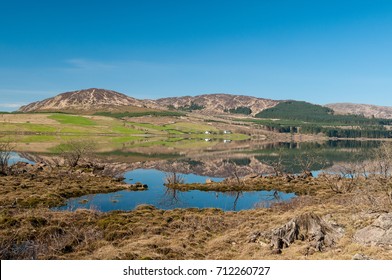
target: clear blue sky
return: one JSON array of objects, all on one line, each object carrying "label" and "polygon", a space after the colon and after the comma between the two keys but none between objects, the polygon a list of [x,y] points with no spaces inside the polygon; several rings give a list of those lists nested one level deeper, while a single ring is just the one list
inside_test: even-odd
[{"label": "clear blue sky", "polygon": [[367,103],[392,106],[392,1],[330,0],[304,1],[300,0],[284,1],[280,0],[196,1],[191,0],[77,1],[16,1],[2,1],[0,8],[0,110],[15,110],[19,105],[50,97],[62,92],[93,87],[112,89],[137,98],[157,98],[165,96],[193,95],[218,92],[249,95],[274,99],[298,99],[320,104],[335,102]]}]

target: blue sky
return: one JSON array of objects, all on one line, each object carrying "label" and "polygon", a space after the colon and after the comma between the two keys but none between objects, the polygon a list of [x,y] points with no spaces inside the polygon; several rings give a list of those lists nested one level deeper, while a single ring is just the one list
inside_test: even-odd
[{"label": "blue sky", "polygon": [[258,0],[224,1],[218,0],[202,1],[154,0],[122,1],[43,1],[2,1],[0,8],[0,110],[14,110],[20,105],[50,97],[62,92],[93,87],[112,89],[137,98],[158,98],[168,96],[194,95],[206,93],[224,93],[241,94],[274,99],[296,99],[321,104],[336,102],[366,103],[392,106],[392,1],[330,0],[308,1]]}]

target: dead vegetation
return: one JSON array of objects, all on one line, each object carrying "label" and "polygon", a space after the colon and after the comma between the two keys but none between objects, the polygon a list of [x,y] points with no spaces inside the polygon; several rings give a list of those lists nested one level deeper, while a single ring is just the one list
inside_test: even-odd
[{"label": "dead vegetation", "polygon": [[[127,187],[119,180],[95,174],[92,167],[56,168],[39,163],[33,166],[19,163],[10,176],[0,176],[0,259],[351,259],[361,257],[375,259],[392,259],[392,252],[389,246],[372,246],[363,230],[367,228],[371,230],[380,223],[381,213],[390,212],[389,189],[391,179],[388,171],[382,177],[377,170],[362,176],[363,168],[356,168],[353,176],[340,176],[349,185],[337,191],[330,186],[330,178],[294,176],[251,176],[240,178],[241,185],[236,178],[224,183],[212,183],[200,185],[185,185],[177,184],[179,188],[233,191],[233,195],[249,189],[272,189],[298,193],[298,197],[287,203],[275,203],[271,207],[237,212],[225,212],[218,209],[189,209],[159,210],[152,206],[142,205],[130,212],[118,211],[103,213],[94,210],[52,211],[49,207],[60,205],[67,198],[89,193],[108,192]],[[390,221],[383,217],[383,226],[387,232]],[[386,160],[378,170],[390,170]],[[172,188],[168,196],[175,198],[177,188]],[[179,178],[169,179],[180,182]]]},{"label": "dead vegetation", "polygon": [[38,163],[34,165],[22,162],[10,166],[10,170],[6,176],[0,176],[0,193],[1,197],[0,202],[0,208],[23,208],[52,207],[61,205],[65,202],[67,198],[75,197],[87,194],[112,192],[125,189],[138,190],[146,190],[143,186],[124,184],[121,179],[115,178],[97,173],[95,168],[86,166],[79,166],[71,169],[68,167],[56,167],[50,166],[44,163]]},{"label": "dead vegetation", "polygon": [[60,147],[60,154],[66,164],[72,168],[78,166],[82,161],[86,161],[91,156],[95,149],[96,144],[94,142],[85,140],[72,140],[68,141]]},{"label": "dead vegetation", "polygon": [[[283,211],[279,207],[236,212],[226,212],[216,209],[178,209],[166,211],[157,209],[151,206],[141,206],[130,212],[115,211],[107,213],[102,213],[91,210],[79,210],[75,212],[57,212],[46,209],[9,209],[0,211],[0,259],[352,259],[355,254],[362,254],[375,259],[392,259],[391,250],[358,244],[353,241],[353,234],[364,225],[355,224],[351,212],[336,204],[328,202],[324,208],[314,204],[288,211]],[[274,229],[284,228],[291,223],[296,225],[288,228],[287,234],[292,228],[292,242],[277,254],[272,245],[276,243],[273,235]],[[335,222],[344,229],[344,233],[335,238],[336,231],[331,230]]]},{"label": "dead vegetation", "polygon": [[3,175],[7,175],[9,171],[9,161],[11,157],[12,151],[13,153],[15,146],[8,140],[4,142],[0,142],[0,176]]},{"label": "dead vegetation", "polygon": [[[55,194],[69,190],[68,196],[75,196],[75,192],[94,192],[94,184],[105,179],[92,176],[91,185],[86,177],[79,177],[79,184],[74,173],[65,179],[65,184],[72,187],[63,188],[56,186],[59,182],[42,186],[38,183],[42,178],[37,172],[36,181],[32,180],[24,187],[20,185],[7,186],[2,189],[0,217],[0,258],[5,259],[350,259],[358,253],[376,259],[392,259],[392,254],[389,250],[356,244],[353,240],[356,231],[371,224],[377,216],[357,215],[372,210],[372,206],[368,204],[359,205],[355,199],[362,196],[354,192],[337,194],[324,187],[324,195],[308,195],[300,196],[288,203],[277,203],[268,209],[264,208],[237,212],[225,212],[218,209],[177,209],[168,211],[160,210],[148,205],[140,206],[129,212],[117,211],[103,213],[92,210],[78,210],[74,212],[66,212],[52,211],[46,207],[55,203],[61,203],[62,199],[56,200]],[[0,179],[8,179],[6,184],[16,181],[14,177],[4,176]],[[86,185],[86,189],[79,190],[81,185]],[[307,179],[317,182],[317,178]],[[336,224],[342,231],[336,229]]]}]

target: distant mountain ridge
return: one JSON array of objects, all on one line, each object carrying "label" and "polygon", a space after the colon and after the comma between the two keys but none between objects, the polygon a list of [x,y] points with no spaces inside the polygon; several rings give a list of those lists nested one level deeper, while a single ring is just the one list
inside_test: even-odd
[{"label": "distant mountain ridge", "polygon": [[146,99],[136,99],[115,91],[94,88],[81,90],[62,93],[54,97],[31,103],[22,107],[17,111],[24,112],[46,112],[77,111],[81,112],[86,111],[110,110],[116,107],[124,107],[128,106],[137,107],[166,110],[171,109],[184,109],[197,107],[196,110],[204,113],[224,113],[231,109],[235,109],[239,107],[245,107],[250,108],[252,116],[265,109],[277,105],[279,101],[240,95],[220,94],[207,94],[195,96],[173,97],[154,100]]},{"label": "distant mountain ridge", "polygon": [[362,115],[369,118],[373,117],[377,118],[392,119],[392,107],[385,106],[381,106],[365,104],[343,103],[331,103],[333,104],[328,104],[324,106],[327,107],[331,109],[337,114],[347,114]]},{"label": "distant mountain ridge", "polygon": [[[122,110],[131,111],[138,108],[156,110],[179,110],[199,112],[205,114],[243,113],[254,116],[267,109],[273,108],[278,105],[288,101],[281,101],[242,95],[224,94],[226,93],[205,94],[194,96],[168,97],[154,100],[148,99],[137,99],[116,91],[96,88],[86,89],[62,93],[54,97],[31,103],[20,108],[18,112],[71,112],[84,113],[120,111]],[[392,119],[392,107],[361,104],[343,103],[326,104],[324,107],[332,109],[337,114],[351,114],[362,115],[366,117],[370,117]]]}]

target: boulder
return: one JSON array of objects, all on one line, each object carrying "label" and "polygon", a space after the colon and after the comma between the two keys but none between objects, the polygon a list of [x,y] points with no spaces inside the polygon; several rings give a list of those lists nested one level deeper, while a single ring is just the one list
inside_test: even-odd
[{"label": "boulder", "polygon": [[352,259],[353,260],[370,260],[372,259],[368,256],[363,254],[358,253],[354,255]]},{"label": "boulder", "polygon": [[387,213],[385,214],[381,214],[371,225],[357,231],[354,236],[354,240],[359,243],[364,245],[387,246],[392,246],[392,213]]}]

